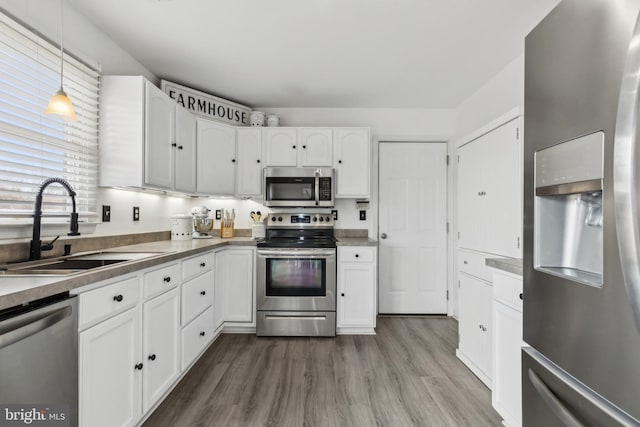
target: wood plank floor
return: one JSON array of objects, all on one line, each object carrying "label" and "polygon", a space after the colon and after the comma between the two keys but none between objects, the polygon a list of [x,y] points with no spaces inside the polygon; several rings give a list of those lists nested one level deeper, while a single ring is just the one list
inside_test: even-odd
[{"label": "wood plank floor", "polygon": [[259,338],[253,335],[223,334],[208,350],[146,422],[145,427],[172,426],[462,426],[500,426],[501,419],[491,406],[490,392],[455,356],[457,336],[457,323],[454,319],[441,317],[380,317],[376,336],[341,336],[334,338]]}]

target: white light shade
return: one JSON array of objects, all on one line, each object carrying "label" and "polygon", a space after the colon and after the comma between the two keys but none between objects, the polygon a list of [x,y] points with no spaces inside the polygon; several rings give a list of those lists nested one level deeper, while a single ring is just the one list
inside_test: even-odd
[{"label": "white light shade", "polygon": [[51,98],[47,107],[44,112],[47,114],[53,114],[61,116],[76,121],[77,117],[74,111],[71,101],[65,92],[62,87],[51,97]]}]

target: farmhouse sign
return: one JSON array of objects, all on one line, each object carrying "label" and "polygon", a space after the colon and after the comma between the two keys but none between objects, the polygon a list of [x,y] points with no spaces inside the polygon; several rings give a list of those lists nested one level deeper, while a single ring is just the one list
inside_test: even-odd
[{"label": "farmhouse sign", "polygon": [[241,126],[249,124],[249,117],[251,112],[251,108],[190,88],[169,81],[161,80],[161,89],[180,105],[191,112],[204,118]]}]

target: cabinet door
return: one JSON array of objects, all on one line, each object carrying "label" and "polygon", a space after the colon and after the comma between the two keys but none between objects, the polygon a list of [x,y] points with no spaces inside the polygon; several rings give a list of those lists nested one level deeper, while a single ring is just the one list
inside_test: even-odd
[{"label": "cabinet door", "polygon": [[235,139],[235,129],[230,126],[206,120],[197,119],[197,192],[202,194],[223,195],[235,195],[235,166],[236,162]]},{"label": "cabinet door", "polygon": [[504,419],[507,425],[514,426],[522,426],[521,379],[521,354],[522,332],[522,313],[506,305],[494,300],[493,313],[493,324],[494,334],[493,359],[492,404]]},{"label": "cabinet door", "polygon": [[300,128],[298,131],[298,166],[324,166],[331,167],[333,164],[333,129],[329,128]]},{"label": "cabinet door", "polygon": [[371,263],[341,263],[338,269],[338,276],[337,317],[337,327],[375,327],[375,266]]},{"label": "cabinet door", "polygon": [[245,197],[260,196],[262,193],[262,143],[262,130],[255,128],[240,128],[236,129],[237,144],[236,193],[237,196]]},{"label": "cabinet door", "polygon": [[370,191],[370,144],[369,129],[365,128],[335,128],[334,162],[334,166],[336,174],[336,182],[335,197],[347,197],[351,198],[356,197],[368,198]]},{"label": "cabinet door", "polygon": [[175,134],[175,140],[176,146],[174,147],[175,157],[175,189],[191,193],[196,191],[196,121],[195,117],[185,109],[176,105]]},{"label": "cabinet door", "polygon": [[214,272],[214,287],[213,310],[213,330],[216,331],[221,328],[224,322],[225,310],[224,288],[223,283],[224,283],[222,275],[218,273],[224,264],[226,251],[220,251],[215,254],[216,258],[216,264]]},{"label": "cabinet door", "polygon": [[143,362],[141,358],[141,332],[138,308],[133,308],[80,333],[79,343],[80,383],[80,425],[101,427],[132,426],[137,422],[141,413],[141,392],[142,370],[136,369],[136,365]]},{"label": "cabinet door", "polygon": [[180,372],[179,355],[180,318],[179,289],[175,288],[144,303],[143,308],[143,362],[145,366],[143,378],[143,412],[147,412],[173,383],[177,378]]},{"label": "cabinet door", "polygon": [[297,128],[268,128],[263,130],[263,158],[265,167],[278,166],[297,166]]},{"label": "cabinet door", "polygon": [[459,274],[459,349],[471,360],[477,364],[481,358],[482,350],[482,338],[480,326],[481,325],[480,316],[481,318],[478,296],[479,298],[479,291],[480,281],[470,276],[463,274]]},{"label": "cabinet door", "polygon": [[161,90],[149,82],[145,80],[145,109],[146,113],[145,120],[145,184],[169,189],[173,188],[174,158],[174,151],[172,146],[174,135],[174,125],[175,103]]},{"label": "cabinet door", "polygon": [[254,312],[253,291],[254,287],[253,280],[253,263],[254,253],[252,250],[236,249],[223,250],[224,256],[216,259],[216,281],[222,280],[223,291],[224,321],[235,322],[254,322]]},{"label": "cabinet door", "polygon": [[477,141],[463,146],[458,149],[457,191],[458,195],[458,247],[484,251],[484,227],[479,225],[485,220],[484,207],[484,198],[482,194],[483,182],[483,165],[484,159],[482,147]]},{"label": "cabinet door", "polygon": [[522,204],[521,200],[522,190],[521,155],[518,126],[520,121],[516,119],[505,124],[485,135],[483,143],[483,156],[486,160],[484,173],[485,201],[484,229],[486,238],[484,251],[495,254],[517,258],[521,256],[520,241],[522,222]]},{"label": "cabinet door", "polygon": [[492,307],[493,303],[492,292],[492,286],[488,283],[481,281],[477,281],[478,293],[476,304],[478,309],[480,338],[481,343],[480,354],[477,363],[479,367],[486,375],[490,380],[492,377],[492,356],[493,352],[492,345],[492,336],[493,332],[492,319]]}]

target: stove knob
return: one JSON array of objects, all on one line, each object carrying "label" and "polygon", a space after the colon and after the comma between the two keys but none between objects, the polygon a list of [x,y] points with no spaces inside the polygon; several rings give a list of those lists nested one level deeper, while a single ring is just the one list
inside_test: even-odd
[{"label": "stove knob", "polygon": [[284,221],[283,220],[283,219],[280,215],[278,218],[279,223],[280,222]]},{"label": "stove knob", "polygon": [[330,222],[330,217],[327,216],[326,219],[327,222]]},{"label": "stove knob", "polygon": [[276,216],[272,217],[272,222],[275,222],[276,221],[276,217],[274,217]]},{"label": "stove knob", "polygon": [[324,218],[323,217],[319,217],[319,221],[322,222],[324,221]]},{"label": "stove knob", "polygon": [[313,222],[317,222],[318,220],[317,216],[316,218],[315,216],[313,219]]}]

